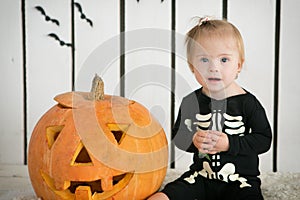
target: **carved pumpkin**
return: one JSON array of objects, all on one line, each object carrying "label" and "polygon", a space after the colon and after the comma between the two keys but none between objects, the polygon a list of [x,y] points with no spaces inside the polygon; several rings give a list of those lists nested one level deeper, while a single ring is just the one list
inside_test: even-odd
[{"label": "carved pumpkin", "polygon": [[43,115],[34,128],[29,145],[28,158],[28,165],[29,173],[33,187],[38,197],[45,199],[86,199],[90,200],[111,199],[144,199],[159,189],[165,176],[168,159],[168,150],[165,134],[161,126],[151,115],[147,109],[137,102],[118,96],[103,95],[103,82],[96,76],[93,83],[93,88],[91,92],[71,92],[59,95],[54,98],[58,103]]}]

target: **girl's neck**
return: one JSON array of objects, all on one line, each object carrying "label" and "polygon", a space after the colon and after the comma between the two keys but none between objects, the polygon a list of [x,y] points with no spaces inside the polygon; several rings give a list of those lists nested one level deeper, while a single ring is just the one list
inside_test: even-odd
[{"label": "girl's neck", "polygon": [[224,88],[223,90],[215,91],[209,91],[208,88],[204,88],[203,86],[202,92],[207,96],[211,98],[216,100],[220,100],[225,99],[229,97],[238,95],[245,94],[246,92],[244,89],[237,84],[233,84],[230,88]]}]

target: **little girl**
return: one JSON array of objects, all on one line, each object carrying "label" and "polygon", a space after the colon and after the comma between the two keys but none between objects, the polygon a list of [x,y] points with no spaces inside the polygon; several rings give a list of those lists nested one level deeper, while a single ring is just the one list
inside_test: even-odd
[{"label": "little girl", "polygon": [[271,129],[264,109],[255,96],[235,82],[242,68],[244,61],[244,47],[241,35],[235,26],[224,20],[211,20],[207,18],[200,18],[199,23],[188,32],[186,39],[188,64],[196,79],[202,87],[183,98],[175,124],[172,131],[172,139],[177,147],[185,151],[194,153],[193,162],[189,170],[176,180],[167,184],[162,191],[151,196],[150,200],[160,199],[183,200],[218,200],[222,199],[241,200],[263,200],[260,186],[261,182],[259,178],[259,155],[269,150],[272,138]]}]

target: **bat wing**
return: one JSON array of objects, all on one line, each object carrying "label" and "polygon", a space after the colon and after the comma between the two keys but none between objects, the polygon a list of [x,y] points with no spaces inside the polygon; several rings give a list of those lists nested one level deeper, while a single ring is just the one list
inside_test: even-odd
[{"label": "bat wing", "polygon": [[72,47],[72,44],[70,43],[65,43],[66,46],[71,47]]},{"label": "bat wing", "polygon": [[60,42],[60,41],[59,37],[55,34],[53,33],[49,33],[48,36],[51,37]]},{"label": "bat wing", "polygon": [[46,14],[44,10],[41,6],[35,6],[36,10],[38,10],[41,14],[45,16]]},{"label": "bat wing", "polygon": [[93,27],[93,23],[92,20],[91,20],[87,18],[86,19],[87,23],[89,23],[91,27]]},{"label": "bat wing", "polygon": [[58,27],[60,25],[59,21],[55,19],[51,19],[51,22],[57,25]]},{"label": "bat wing", "polygon": [[77,8],[80,13],[82,13],[82,8],[80,4],[76,2],[74,2],[74,4]]}]

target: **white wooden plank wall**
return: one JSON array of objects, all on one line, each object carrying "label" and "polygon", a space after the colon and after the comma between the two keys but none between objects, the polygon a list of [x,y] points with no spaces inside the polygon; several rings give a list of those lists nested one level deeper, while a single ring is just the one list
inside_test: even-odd
[{"label": "white wooden plank wall", "polygon": [[[65,45],[61,47],[60,42],[48,36],[48,34],[55,33],[64,43],[71,43],[70,16],[70,5],[69,1],[59,1],[61,0],[47,1],[31,0],[26,2],[26,32],[27,36],[26,41],[27,63],[26,67],[27,95],[27,106],[28,132],[27,136],[29,142],[32,130],[40,117],[44,113],[55,104],[53,97],[60,93],[71,90],[71,73],[72,69],[70,64],[71,62],[71,48]],[[38,6],[42,7],[48,16],[59,21],[59,26],[49,21],[45,21],[44,17],[35,7]]]},{"label": "white wooden plank wall", "polygon": [[23,96],[22,92],[23,88],[22,86],[23,82],[22,77],[22,48],[21,29],[22,31],[21,22],[21,15],[20,11],[21,3],[20,1],[15,0],[13,1],[5,1],[5,6],[0,6],[0,25],[1,23],[0,40],[1,47],[0,54],[0,63],[1,61],[0,72],[1,76],[0,81],[1,87],[0,85],[1,99],[0,108],[1,112],[0,117],[0,125],[1,129],[0,134],[0,163],[22,163],[23,161],[23,119]]},{"label": "white wooden plank wall", "polygon": [[300,148],[299,146],[300,138],[299,134],[300,126],[299,120],[300,104],[300,89],[298,81],[300,72],[299,64],[300,47],[299,49],[300,41],[299,37],[300,33],[300,13],[297,11],[300,7],[300,1],[294,0],[282,1],[281,29],[280,67],[279,98],[279,105],[278,150],[278,169],[282,171],[300,171],[299,152]]},{"label": "white wooden plank wall", "polygon": [[125,1],[125,32],[126,30],[125,41],[125,97],[132,99],[141,103],[148,108],[151,113],[158,119],[165,131],[168,138],[170,134],[170,114],[171,73],[171,64],[170,60],[171,48],[171,36],[170,32],[171,26],[171,1],[162,1],[158,0],[148,1],[142,0],[137,3],[137,1]]},{"label": "white wooden plank wall", "polygon": [[[39,118],[55,103],[53,97],[58,94],[72,90],[72,73],[74,73],[74,88],[79,91],[89,91],[94,74],[98,73],[105,80],[105,93],[119,95],[122,89],[125,97],[139,102],[149,109],[161,123],[170,142],[171,117],[172,109],[175,109],[175,119],[182,97],[199,87],[186,63],[184,41],[185,34],[194,24],[193,17],[208,15],[221,18],[223,14],[223,0],[138,0],[125,0],[125,12],[120,14],[121,1],[93,0],[75,0],[79,4],[86,19],[82,16],[77,7],[74,7],[74,31],[72,35],[72,19],[71,0],[65,1],[25,0],[26,34],[26,60],[25,71],[23,69],[22,16],[20,0],[3,0],[0,9],[0,24],[2,28],[0,35],[1,44],[0,55],[1,88],[0,153],[0,163],[13,164],[24,164],[24,119],[27,119],[27,139],[29,140],[32,131]],[[244,38],[246,51],[246,62],[238,80],[242,86],[255,94],[264,106],[272,126],[274,117],[274,90],[275,30],[276,0],[228,0],[227,15],[228,19],[239,28]],[[281,1],[279,88],[277,167],[278,171],[299,171],[300,166],[295,153],[300,150],[299,144],[300,136],[297,132],[300,128],[299,117],[300,105],[299,107],[300,93],[297,83],[299,70],[297,58],[299,54],[300,16],[299,11],[300,5],[298,0]],[[176,47],[175,58],[175,107],[172,108],[171,90],[172,86],[171,46],[172,10],[175,6]],[[192,156],[175,148],[175,163],[177,168],[187,169]],[[273,171],[273,145],[269,152],[261,156],[261,171]],[[74,35],[75,58],[72,62],[72,48],[61,44],[47,35],[53,32],[66,43],[71,43]],[[120,74],[120,57],[121,41],[125,44],[124,76]],[[34,7],[41,6],[49,16],[58,20],[60,25],[45,20],[44,16]],[[122,16],[124,17],[125,39],[121,40],[120,30]],[[24,94],[24,71],[26,75],[26,89]],[[86,18],[92,21],[92,27]],[[25,107],[24,100],[28,100]]]},{"label": "white wooden plank wall", "polygon": [[116,89],[120,75],[119,74],[119,62],[120,40],[119,42],[120,12],[119,1],[113,0],[114,1],[100,0],[82,0],[78,1],[74,1],[81,5],[83,13],[88,19],[92,21],[92,26],[84,19],[82,19],[76,7],[74,11],[75,23],[75,79],[75,90],[80,91],[89,91],[91,87],[91,81],[95,74],[96,73],[102,77],[105,82],[105,92],[109,94],[114,94],[119,95],[119,93]]},{"label": "white wooden plank wall", "polygon": [[[176,119],[179,108],[182,98],[191,92],[199,87],[199,83],[195,79],[188,66],[186,60],[186,55],[184,43],[186,32],[194,26],[196,22],[195,17],[199,16],[203,16],[208,15],[220,19],[222,15],[222,1],[216,0],[209,1],[205,0],[193,0],[188,4],[184,0],[180,0],[176,2],[177,13],[176,14],[176,24],[177,40],[176,44],[177,46],[176,50],[179,54],[176,58],[176,110],[176,114],[175,120]],[[189,165],[192,161],[192,154],[182,151],[176,148],[175,151],[175,159],[176,167],[184,169],[188,169]]]},{"label": "white wooden plank wall", "polygon": [[[246,56],[244,68],[240,74],[238,80],[243,87],[253,93],[261,102],[266,110],[271,126],[273,125],[273,109],[274,105],[273,103],[274,65],[274,48],[275,6],[275,0],[270,0],[266,1],[256,0],[249,1],[245,0],[229,0],[228,19],[239,28],[244,39],[245,51]],[[261,161],[260,166],[262,170],[267,170],[272,168],[272,155],[273,149],[272,148],[266,153],[260,156]]]}]

